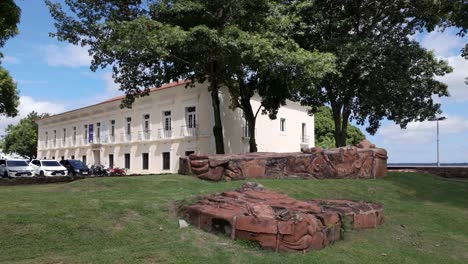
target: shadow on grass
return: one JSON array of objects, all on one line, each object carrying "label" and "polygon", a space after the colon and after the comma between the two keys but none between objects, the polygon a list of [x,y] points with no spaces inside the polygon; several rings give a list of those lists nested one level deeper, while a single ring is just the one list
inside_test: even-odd
[{"label": "shadow on grass", "polygon": [[465,209],[468,209],[468,182],[455,182],[445,181],[436,176],[429,174],[407,173],[401,173],[393,172],[384,180],[390,182],[406,191],[401,193],[403,199],[422,202],[430,202],[454,206]]}]

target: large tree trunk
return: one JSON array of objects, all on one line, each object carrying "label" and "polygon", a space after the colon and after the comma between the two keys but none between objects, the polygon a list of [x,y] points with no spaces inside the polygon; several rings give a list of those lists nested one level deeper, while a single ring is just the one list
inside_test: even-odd
[{"label": "large tree trunk", "polygon": [[219,86],[216,80],[212,80],[210,87],[211,92],[212,104],[214,116],[214,121],[215,123],[213,128],[213,132],[215,140],[216,150],[216,154],[225,154],[224,143],[223,128],[222,124],[220,104],[219,93]]},{"label": "large tree trunk", "polygon": [[241,101],[244,112],[244,116],[246,120],[248,128],[249,136],[249,152],[256,152],[258,151],[256,141],[256,137],[255,133],[256,127],[256,114],[254,114],[250,101],[250,99],[246,99]]},{"label": "large tree trunk", "polygon": [[219,84],[217,78],[217,65],[216,61],[211,61],[209,68],[209,75],[210,87],[214,120],[213,133],[215,141],[216,154],[225,154],[223,128],[222,124],[220,104],[219,93]]},{"label": "large tree trunk", "polygon": [[336,147],[343,147],[347,145],[347,136],[348,120],[350,115],[350,111],[349,111],[347,106],[342,107],[341,105],[334,103],[331,104],[332,109],[335,127],[335,131],[334,135],[335,139],[335,143]]}]

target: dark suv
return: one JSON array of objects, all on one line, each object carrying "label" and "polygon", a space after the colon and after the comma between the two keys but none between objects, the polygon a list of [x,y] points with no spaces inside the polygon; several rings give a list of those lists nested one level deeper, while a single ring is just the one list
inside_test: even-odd
[{"label": "dark suv", "polygon": [[89,169],[82,161],[76,160],[64,160],[60,161],[60,163],[62,166],[66,167],[69,173],[68,175],[71,176],[75,176],[82,175],[86,176],[90,174],[90,170]]}]

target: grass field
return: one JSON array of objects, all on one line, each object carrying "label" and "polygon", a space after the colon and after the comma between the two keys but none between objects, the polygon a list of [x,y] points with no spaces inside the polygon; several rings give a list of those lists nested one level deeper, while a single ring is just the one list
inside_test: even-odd
[{"label": "grass field", "polygon": [[348,233],[344,240],[322,251],[305,254],[281,254],[261,250],[247,243],[209,234],[192,227],[178,230],[178,218],[174,211],[174,201],[236,188],[243,182],[215,183],[200,181],[190,177],[174,175],[118,178],[100,178],[77,181],[73,183],[31,186],[0,187],[0,263],[296,263],[468,263],[468,183],[443,181],[432,176],[407,173],[392,173],[384,180],[325,180],[321,181],[283,180],[265,180],[259,181],[268,188],[285,193],[298,199],[329,198],[346,198],[383,202],[386,212],[386,224],[375,230]]}]

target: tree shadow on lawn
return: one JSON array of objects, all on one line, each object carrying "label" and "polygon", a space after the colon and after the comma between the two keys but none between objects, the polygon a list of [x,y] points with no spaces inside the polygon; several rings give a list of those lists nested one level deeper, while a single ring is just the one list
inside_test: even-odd
[{"label": "tree shadow on lawn", "polygon": [[392,172],[383,180],[388,181],[401,188],[408,191],[400,193],[403,199],[408,201],[429,202],[440,204],[450,205],[458,207],[462,209],[468,209],[468,182],[452,182],[443,180],[437,176],[429,174],[413,173],[404,173]]}]

